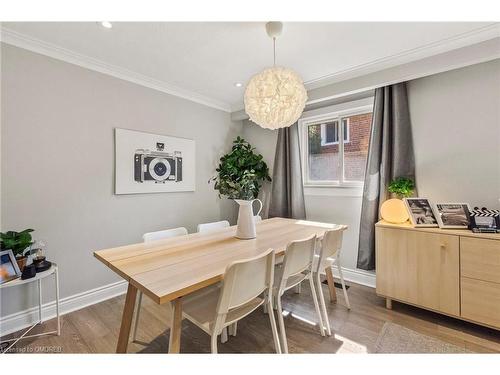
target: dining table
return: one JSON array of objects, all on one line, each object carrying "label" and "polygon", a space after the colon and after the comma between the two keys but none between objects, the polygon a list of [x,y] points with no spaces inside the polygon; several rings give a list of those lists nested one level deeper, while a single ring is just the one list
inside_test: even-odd
[{"label": "dining table", "polygon": [[172,308],[168,353],[179,353],[181,340],[182,308],[183,297],[198,290],[220,282],[223,278],[226,269],[232,262],[253,257],[270,248],[274,250],[276,256],[283,256],[288,243],[315,235],[321,237],[328,230],[338,228],[337,224],[282,218],[271,218],[256,223],[256,237],[252,239],[237,239],[236,234],[236,225],[204,233],[194,233],[146,243],[140,243],[94,251],[94,256],[121,277],[127,281],[128,285],[116,350],[117,353],[126,353],[127,349],[138,290],[158,304],[170,304]]}]

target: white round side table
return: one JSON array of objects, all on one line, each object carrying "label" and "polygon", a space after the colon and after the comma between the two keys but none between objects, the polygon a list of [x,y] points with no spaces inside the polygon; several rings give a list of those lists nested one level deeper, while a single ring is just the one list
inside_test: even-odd
[{"label": "white round side table", "polygon": [[[37,282],[38,286],[38,320],[23,332],[19,337],[0,341],[0,344],[9,342],[13,342],[1,353],[5,353],[11,349],[19,340],[46,335],[55,335],[59,336],[61,331],[60,326],[59,301],[59,291],[58,268],[56,264],[52,263],[51,267],[47,271],[40,272],[30,279],[22,280],[19,278],[0,285],[0,289],[3,289],[13,287],[30,283]],[[43,279],[52,275],[54,276],[56,297],[56,306],[57,328],[56,330],[32,335],[27,334],[36,326],[43,323],[42,310],[42,279]]]}]

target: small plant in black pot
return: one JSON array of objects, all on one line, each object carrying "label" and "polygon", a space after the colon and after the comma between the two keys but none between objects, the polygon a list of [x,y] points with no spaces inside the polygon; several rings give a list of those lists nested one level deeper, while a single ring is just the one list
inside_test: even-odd
[{"label": "small plant in black pot", "polygon": [[28,257],[24,255],[24,251],[33,244],[31,232],[35,231],[32,229],[26,229],[20,232],[12,231],[8,231],[4,233],[0,233],[0,248],[3,250],[11,250],[15,256],[20,269],[21,271],[26,264],[27,258]]}]

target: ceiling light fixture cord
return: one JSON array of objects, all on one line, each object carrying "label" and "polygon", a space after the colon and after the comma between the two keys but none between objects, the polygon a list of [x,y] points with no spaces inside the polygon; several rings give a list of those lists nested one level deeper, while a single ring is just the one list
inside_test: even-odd
[{"label": "ceiling light fixture cord", "polygon": [[273,66],[276,66],[276,37],[273,37],[273,58],[274,58],[273,62]]}]

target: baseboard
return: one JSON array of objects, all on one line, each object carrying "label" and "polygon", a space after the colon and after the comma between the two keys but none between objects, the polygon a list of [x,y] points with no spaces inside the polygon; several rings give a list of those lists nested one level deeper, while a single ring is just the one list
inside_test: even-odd
[{"label": "baseboard", "polygon": [[[77,294],[60,299],[60,316],[71,312],[126,293],[127,287],[126,281],[120,281]],[[0,318],[0,335],[4,336],[22,329],[28,327],[38,320],[38,306],[36,306],[20,312],[19,312]],[[56,305],[55,300],[42,305],[42,316],[45,321],[56,317]]]},{"label": "baseboard", "polygon": [[[342,271],[344,279],[350,282],[374,288],[376,287],[376,277],[375,273],[358,269],[351,269],[342,267]],[[339,277],[337,267],[333,267],[333,273],[335,277]]]}]

